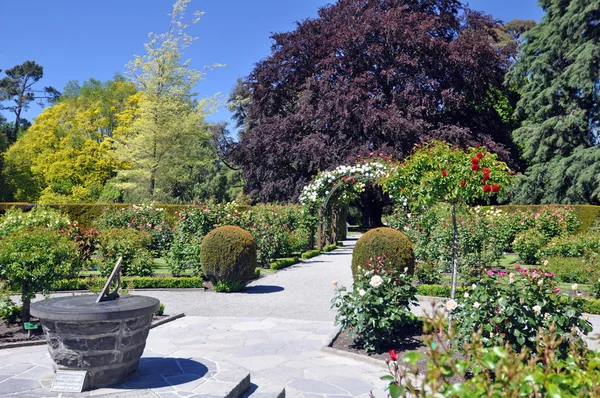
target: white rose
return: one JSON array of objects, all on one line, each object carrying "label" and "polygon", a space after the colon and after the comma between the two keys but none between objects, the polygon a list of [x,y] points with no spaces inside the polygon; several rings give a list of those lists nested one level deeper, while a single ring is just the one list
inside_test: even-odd
[{"label": "white rose", "polygon": [[375,288],[377,288],[384,282],[382,278],[378,275],[374,275],[371,279],[370,281],[370,285]]},{"label": "white rose", "polygon": [[359,294],[362,298],[363,297],[365,296],[366,292],[364,289],[360,289]]},{"label": "white rose", "polygon": [[455,300],[451,299],[445,303],[445,306],[446,310],[451,311],[453,311],[457,306],[457,304]]},{"label": "white rose", "polygon": [[479,302],[475,302],[473,305],[473,308],[478,309],[480,308],[480,304]]},{"label": "white rose", "polygon": [[477,284],[473,284],[472,287],[473,290],[475,290],[477,286],[475,285]]},{"label": "white rose", "polygon": [[537,284],[540,286],[543,284],[543,278],[540,278]]},{"label": "white rose", "polygon": [[541,307],[538,305],[537,305],[532,308],[534,311],[539,313],[541,311]]},{"label": "white rose", "polygon": [[579,284],[576,283],[572,284],[571,288],[573,291],[577,291],[579,286],[577,285]]},{"label": "white rose", "polygon": [[464,298],[469,298],[469,293],[465,292],[467,293],[464,293]]}]

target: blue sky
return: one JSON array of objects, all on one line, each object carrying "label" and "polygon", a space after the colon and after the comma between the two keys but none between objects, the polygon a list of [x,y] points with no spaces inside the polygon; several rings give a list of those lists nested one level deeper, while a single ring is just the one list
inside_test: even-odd
[{"label": "blue sky", "polygon": [[[0,25],[0,69],[7,69],[26,60],[33,60],[44,66],[44,76],[38,86],[53,86],[61,90],[69,80],[83,81],[93,78],[104,81],[112,78],[116,72],[124,72],[126,63],[132,59],[134,54],[143,54],[148,32],[161,33],[167,29],[173,0],[0,0],[0,8],[5,17]],[[316,16],[319,8],[331,2],[326,0],[192,0],[188,9],[204,11],[203,19],[188,32],[199,39],[186,51],[185,57],[191,59],[192,65],[196,70],[215,63],[227,64],[225,67],[209,71],[198,87],[201,96],[212,96],[219,93],[224,97],[234,85],[237,78],[246,76],[256,62],[269,55],[271,46],[270,33],[293,30],[296,21]],[[543,14],[535,0],[473,0],[469,2],[471,8],[484,11],[501,20],[532,19],[539,21]],[[223,107],[208,117],[210,121],[229,121],[231,115]],[[35,104],[25,116],[31,119],[41,111]],[[5,116],[11,120],[11,116],[4,112]]]}]

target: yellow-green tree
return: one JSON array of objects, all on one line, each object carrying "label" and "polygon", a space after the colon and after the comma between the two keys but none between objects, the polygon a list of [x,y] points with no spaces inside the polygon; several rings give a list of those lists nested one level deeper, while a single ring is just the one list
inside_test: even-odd
[{"label": "yellow-green tree", "polygon": [[183,52],[191,43],[193,38],[184,32],[190,25],[198,22],[200,14],[195,12],[193,20],[188,23],[185,18],[188,0],[179,0],[174,4],[169,28],[165,34],[149,34],[150,41],[145,44],[146,54],[142,56],[136,56],[127,66],[130,78],[142,93],[138,114],[133,122],[131,133],[119,140],[117,144],[117,153],[120,159],[131,167],[120,171],[116,183],[123,190],[128,200],[137,201],[148,199],[159,201],[171,201],[182,200],[173,194],[173,186],[190,178],[194,169],[205,164],[214,159],[214,152],[209,150],[208,140],[210,136],[204,119],[207,100],[198,100],[194,91],[195,84],[202,78],[201,72],[189,68],[189,60],[183,61]]},{"label": "yellow-green tree", "polygon": [[120,76],[114,80],[104,83],[92,79],[80,86],[74,82],[68,84],[65,93],[58,104],[43,111],[24,135],[17,140],[7,151],[4,158],[5,163],[3,172],[16,200],[46,203],[86,202],[98,199],[107,180],[115,176],[117,170],[126,166],[115,156],[113,148],[114,138],[127,136],[138,110],[140,95],[133,84],[127,82]]}]

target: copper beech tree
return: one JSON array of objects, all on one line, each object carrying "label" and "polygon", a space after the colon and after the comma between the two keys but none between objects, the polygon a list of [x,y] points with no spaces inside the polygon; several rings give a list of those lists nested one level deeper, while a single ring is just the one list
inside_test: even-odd
[{"label": "copper beech tree", "polygon": [[[274,34],[271,55],[258,63],[236,92],[236,104],[244,111],[235,113],[242,124],[238,143],[231,150],[232,157],[243,169],[248,192],[263,201],[288,201],[297,199],[302,189],[320,170],[327,170],[343,164],[352,164],[358,155],[368,156],[369,152],[390,154],[396,159],[406,157],[415,144],[435,139],[447,141],[464,147],[481,143],[506,160],[511,159],[509,129],[496,109],[499,102],[505,100],[503,82],[515,46],[498,46],[496,30],[499,25],[492,17],[469,9],[456,0],[339,0],[334,4],[321,8],[317,18],[300,21],[294,31]],[[373,206],[382,206],[367,189]],[[368,204],[369,196],[360,201]]]}]

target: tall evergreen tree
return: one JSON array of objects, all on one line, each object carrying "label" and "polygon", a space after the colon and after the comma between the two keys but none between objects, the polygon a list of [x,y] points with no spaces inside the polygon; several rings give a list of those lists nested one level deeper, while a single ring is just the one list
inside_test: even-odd
[{"label": "tall evergreen tree", "polygon": [[600,196],[600,148],[598,144],[598,132],[600,117],[600,0],[540,0],[540,4],[545,11],[545,15],[540,23],[525,34],[517,61],[509,75],[509,82],[519,87],[521,98],[517,105],[516,114],[522,125],[514,131],[514,138],[528,167],[526,172],[515,192],[514,201],[525,203],[542,203],[557,202],[572,203],[585,202],[598,203]]}]

